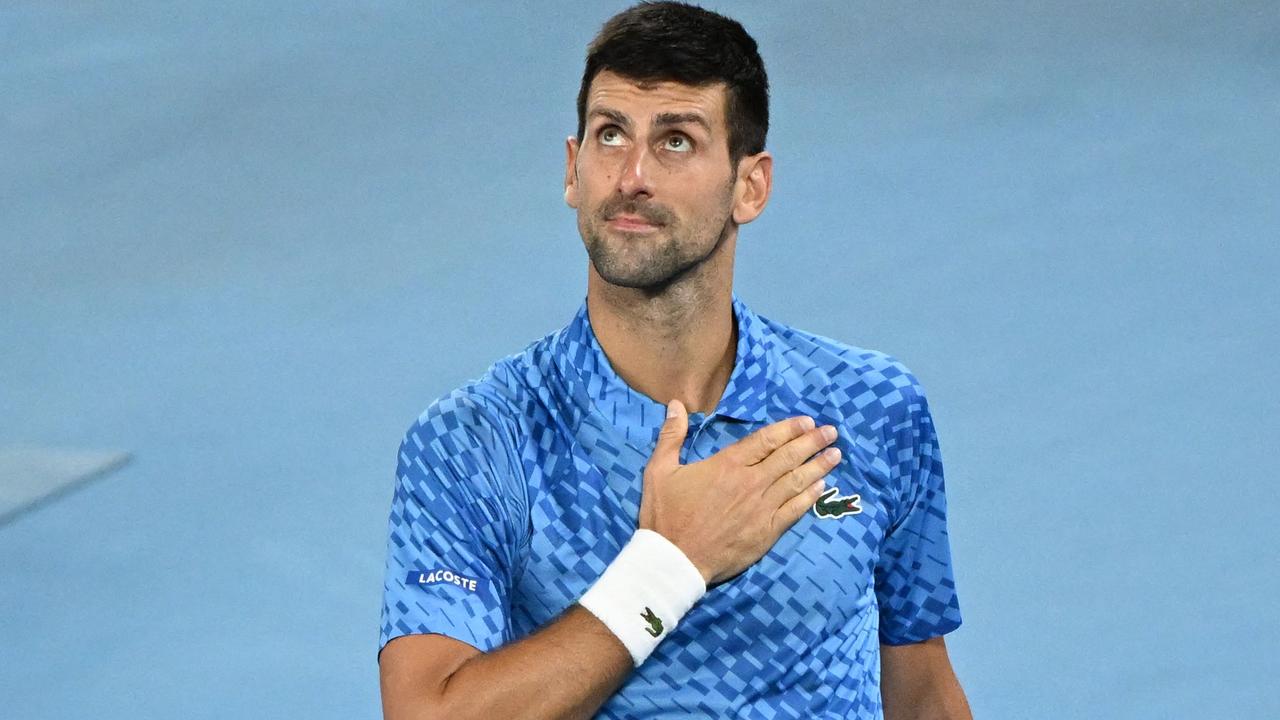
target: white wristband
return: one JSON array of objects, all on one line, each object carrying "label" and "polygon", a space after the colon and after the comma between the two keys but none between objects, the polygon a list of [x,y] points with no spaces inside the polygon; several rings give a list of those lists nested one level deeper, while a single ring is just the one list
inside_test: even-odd
[{"label": "white wristband", "polygon": [[631,539],[592,587],[579,599],[579,604],[592,613],[618,637],[631,654],[635,665],[639,666],[665,637],[673,631],[679,621],[706,592],[706,584],[700,572],[680,549],[660,534],[649,529],[638,529]]}]

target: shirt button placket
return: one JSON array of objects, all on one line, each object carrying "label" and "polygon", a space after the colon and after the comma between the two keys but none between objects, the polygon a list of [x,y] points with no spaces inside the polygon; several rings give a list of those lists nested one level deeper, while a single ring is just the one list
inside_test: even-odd
[{"label": "shirt button placket", "polygon": [[704,454],[699,448],[699,441],[713,421],[714,415],[706,415],[693,431],[691,439],[691,452],[699,458],[703,458]]}]

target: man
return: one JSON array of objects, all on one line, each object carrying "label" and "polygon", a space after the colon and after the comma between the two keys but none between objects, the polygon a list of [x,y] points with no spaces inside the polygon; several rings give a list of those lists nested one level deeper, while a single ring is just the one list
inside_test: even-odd
[{"label": "man", "polygon": [[967,706],[941,637],[960,624],[946,532],[942,465],[925,397],[915,378],[897,360],[781,325],[751,312],[731,289],[737,229],[761,214],[770,194],[772,158],[765,148],[768,82],[754,41],[737,22],[686,4],[640,4],[611,19],[590,46],[578,101],[579,132],[568,140],[564,199],[575,211],[590,261],[586,301],[570,323],[429,406],[402,442],[390,526],[380,654],[384,714],[389,718],[968,718]]}]

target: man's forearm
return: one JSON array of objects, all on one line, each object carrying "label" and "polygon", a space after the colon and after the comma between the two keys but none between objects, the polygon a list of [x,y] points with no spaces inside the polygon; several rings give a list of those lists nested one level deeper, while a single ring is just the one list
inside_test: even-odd
[{"label": "man's forearm", "polygon": [[884,720],[972,720],[973,716],[963,691],[957,682],[947,688],[935,688],[928,694],[923,694],[912,698],[909,702],[901,704],[884,703]]},{"label": "man's forearm", "polygon": [[450,676],[444,686],[441,706],[447,711],[441,715],[454,720],[477,718],[528,718],[532,720],[589,719],[618,688],[634,668],[632,657],[619,639],[590,612],[575,604],[557,619],[527,637],[471,658]]},{"label": "man's forearm", "polygon": [[881,693],[885,720],[973,720],[967,700],[951,664],[943,637],[939,636],[921,642],[901,645],[881,645]]},{"label": "man's forearm", "polygon": [[964,693],[954,673],[947,672],[929,683],[912,688],[909,692],[898,691],[883,694],[883,713],[886,720],[972,720],[972,714]]}]

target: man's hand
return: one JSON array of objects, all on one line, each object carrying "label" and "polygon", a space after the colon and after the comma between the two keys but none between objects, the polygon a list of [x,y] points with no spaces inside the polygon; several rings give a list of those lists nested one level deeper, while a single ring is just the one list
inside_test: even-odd
[{"label": "man's hand", "polygon": [[657,444],[644,473],[639,528],[657,531],[683,551],[709,585],[733,577],[760,559],[786,531],[815,503],[825,484],[821,481],[841,459],[838,448],[830,448],[813,457],[837,439],[837,430],[832,426],[816,428],[813,418],[800,416],[774,423],[753,433],[700,462],[681,466],[679,454],[688,431],[688,416],[679,400],[672,402],[672,413],[662,428]]},{"label": "man's hand", "polygon": [[[734,576],[758,560],[818,498],[820,481],[839,460],[839,452],[805,461],[835,440],[806,417],[794,417],[761,429],[703,461],[681,466],[678,457],[689,427],[684,407],[676,403],[676,414],[668,420],[645,470],[639,527],[657,531],[686,553],[708,584]],[[589,718],[615,692],[634,668],[632,658],[618,638],[587,609],[576,605],[534,633],[488,652],[441,635],[411,635],[392,640],[380,654],[384,711],[386,718]]]}]

